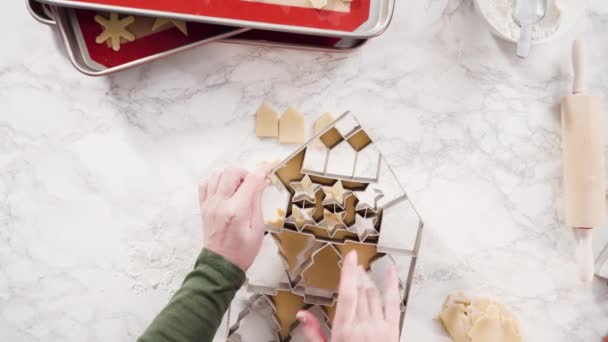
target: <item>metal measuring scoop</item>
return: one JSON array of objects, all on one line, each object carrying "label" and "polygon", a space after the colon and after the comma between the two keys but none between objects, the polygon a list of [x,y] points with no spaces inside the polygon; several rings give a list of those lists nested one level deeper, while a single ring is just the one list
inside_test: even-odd
[{"label": "metal measuring scoop", "polygon": [[546,14],[547,8],[547,0],[514,0],[512,17],[517,24],[521,27],[520,36],[517,45],[517,55],[522,58],[528,57],[530,49],[532,32],[532,27],[537,23],[543,19]]}]

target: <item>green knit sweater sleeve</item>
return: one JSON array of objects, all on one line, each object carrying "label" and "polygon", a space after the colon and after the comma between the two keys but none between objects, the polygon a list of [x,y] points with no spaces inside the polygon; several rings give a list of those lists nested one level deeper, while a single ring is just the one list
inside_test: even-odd
[{"label": "green knit sweater sleeve", "polygon": [[204,248],[196,262],[194,270],[187,275],[181,287],[138,340],[140,342],[211,342],[220,324],[222,319],[237,291],[243,284],[246,276],[242,270],[219,255]]}]

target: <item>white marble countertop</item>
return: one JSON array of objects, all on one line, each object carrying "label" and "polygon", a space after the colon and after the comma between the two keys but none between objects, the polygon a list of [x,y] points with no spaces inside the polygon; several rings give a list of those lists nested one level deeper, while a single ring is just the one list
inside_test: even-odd
[{"label": "white marble countertop", "polygon": [[310,122],[324,111],[338,113],[351,109],[375,137],[426,222],[425,234],[405,327],[405,341],[449,341],[434,318],[448,292],[457,290],[498,297],[513,308],[520,320],[526,341],[597,341],[608,332],[608,286],[597,278],[590,287],[578,283],[573,255],[575,237],[563,223],[561,209],[559,100],[570,88],[569,48],[573,37],[586,37],[590,47],[592,86],[598,93],[608,94],[608,4],[600,0],[592,1],[585,17],[571,34],[534,49],[529,60],[516,59],[513,46],[492,37],[469,1],[399,1],[391,29],[356,53],[335,55],[215,44],[105,78],[89,78],[78,73],[70,64],[51,29],[33,21],[21,0],[7,1],[2,22],[3,47],[0,51],[0,341],[133,341],[162,307],[191,267],[200,248],[202,236],[196,198],[196,184],[215,169],[236,163],[252,167],[262,160],[283,158],[292,149],[257,140],[253,132],[253,113],[264,99],[283,109],[292,104],[303,111]]}]

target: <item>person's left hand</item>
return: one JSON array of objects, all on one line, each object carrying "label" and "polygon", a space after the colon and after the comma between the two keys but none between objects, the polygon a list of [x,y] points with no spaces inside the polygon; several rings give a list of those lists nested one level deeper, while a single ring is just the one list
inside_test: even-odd
[{"label": "person's left hand", "polygon": [[199,186],[199,202],[202,214],[204,229],[204,247],[220,255],[240,268],[245,272],[251,266],[260,249],[264,234],[264,221],[261,206],[261,196],[267,183],[266,178],[267,168],[260,168],[254,174],[237,168],[229,168],[215,174],[205,183]]}]

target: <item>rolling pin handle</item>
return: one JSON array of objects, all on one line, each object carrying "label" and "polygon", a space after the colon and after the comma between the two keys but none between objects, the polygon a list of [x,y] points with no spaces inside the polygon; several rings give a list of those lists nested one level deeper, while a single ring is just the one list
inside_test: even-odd
[{"label": "rolling pin handle", "polygon": [[582,228],[576,228],[577,242],[577,247],[576,254],[579,266],[581,280],[586,283],[588,283],[592,281],[595,270],[593,253],[592,250],[592,229]]},{"label": "rolling pin handle", "polygon": [[584,93],[586,85],[586,77],[585,46],[582,40],[575,40],[572,47],[572,52],[573,76],[573,94]]}]

